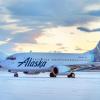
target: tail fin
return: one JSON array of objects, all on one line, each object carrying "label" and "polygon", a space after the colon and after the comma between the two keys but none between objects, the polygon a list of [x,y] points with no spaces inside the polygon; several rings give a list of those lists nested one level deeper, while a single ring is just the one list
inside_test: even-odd
[{"label": "tail fin", "polygon": [[95,54],[96,53],[99,53],[100,55],[100,40],[97,45],[94,49]]},{"label": "tail fin", "polygon": [[93,51],[94,53],[94,60],[98,62],[100,62],[100,40],[97,45],[94,49]]}]

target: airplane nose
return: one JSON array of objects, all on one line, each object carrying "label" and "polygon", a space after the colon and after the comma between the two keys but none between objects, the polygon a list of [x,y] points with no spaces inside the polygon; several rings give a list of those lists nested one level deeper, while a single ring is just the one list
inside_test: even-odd
[{"label": "airplane nose", "polygon": [[0,64],[0,68],[3,68],[5,66],[3,61],[1,61]]},{"label": "airplane nose", "polygon": [[2,68],[1,64],[0,67],[1,68]]}]

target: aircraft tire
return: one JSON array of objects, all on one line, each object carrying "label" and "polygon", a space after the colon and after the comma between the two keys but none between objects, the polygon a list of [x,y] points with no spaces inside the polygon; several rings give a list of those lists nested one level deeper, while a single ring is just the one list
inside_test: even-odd
[{"label": "aircraft tire", "polygon": [[71,74],[67,75],[68,78],[75,78],[75,73],[69,73]]},{"label": "aircraft tire", "polygon": [[55,77],[57,76],[52,73],[50,73],[50,77]]},{"label": "aircraft tire", "polygon": [[14,77],[18,77],[18,73],[14,73]]}]

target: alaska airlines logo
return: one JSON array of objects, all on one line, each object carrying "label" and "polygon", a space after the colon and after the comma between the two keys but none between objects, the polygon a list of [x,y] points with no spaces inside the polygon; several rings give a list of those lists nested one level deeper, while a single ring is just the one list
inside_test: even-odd
[{"label": "alaska airlines logo", "polygon": [[37,67],[42,68],[40,67],[45,67],[45,66],[47,62],[48,61],[44,61],[42,58],[39,60],[34,60],[34,59],[30,57],[21,62],[17,62],[19,63],[18,67],[22,66],[23,65],[26,67]]}]

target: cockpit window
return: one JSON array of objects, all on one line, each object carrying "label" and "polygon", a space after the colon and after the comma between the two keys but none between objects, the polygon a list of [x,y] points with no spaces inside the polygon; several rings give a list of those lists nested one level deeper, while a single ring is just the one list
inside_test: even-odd
[{"label": "cockpit window", "polygon": [[9,60],[16,60],[16,57],[12,56],[10,56],[5,59]]}]

